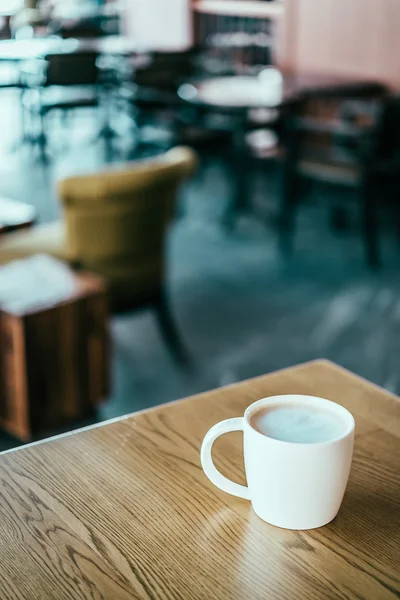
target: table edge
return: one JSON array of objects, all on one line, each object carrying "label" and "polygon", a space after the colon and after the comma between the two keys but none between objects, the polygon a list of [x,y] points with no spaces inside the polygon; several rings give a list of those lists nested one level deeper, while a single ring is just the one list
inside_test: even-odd
[{"label": "table edge", "polygon": [[0,458],[4,455],[20,451],[43,444],[88,431],[123,421],[139,415],[160,410],[185,402],[189,402],[195,399],[219,390],[228,389],[252,381],[257,381],[266,377],[289,371],[298,371],[313,365],[327,366],[332,370],[336,370],[369,386],[384,394],[400,403],[400,397],[359,375],[325,358],[320,358],[282,368],[271,372],[223,386],[174,400],[158,405],[129,413],[97,423],[35,441],[0,452]]}]

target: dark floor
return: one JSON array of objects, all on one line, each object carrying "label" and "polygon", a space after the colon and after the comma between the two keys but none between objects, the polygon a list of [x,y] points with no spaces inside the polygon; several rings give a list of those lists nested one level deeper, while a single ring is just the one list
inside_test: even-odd
[{"label": "dark floor", "polygon": [[[394,392],[400,392],[400,372],[398,364],[400,345],[400,303],[399,250],[389,214],[382,210],[383,269],[377,274],[372,274],[365,265],[355,200],[350,194],[340,197],[348,206],[348,230],[339,234],[330,227],[331,191],[315,188],[300,213],[295,256],[288,263],[278,253],[274,223],[278,202],[279,170],[272,166],[252,173],[252,208],[248,216],[241,218],[231,233],[221,227],[221,217],[229,204],[232,188],[221,160],[211,160],[183,193],[180,216],[171,228],[168,246],[170,260],[169,289],[174,313],[185,341],[195,359],[196,371],[189,376],[175,366],[161,340],[151,313],[143,313],[112,320],[114,349],[113,366],[114,375],[113,394],[99,412],[99,419],[106,419],[318,357],[327,357]],[[25,148],[15,151],[13,147],[19,135],[17,96],[5,91],[0,98],[0,194],[32,203],[37,207],[41,221],[50,221],[58,217],[59,209],[55,195],[55,182],[62,176],[99,167],[104,160],[104,146],[96,138],[97,123],[80,112],[65,125],[56,119],[52,126],[51,144],[53,159],[46,168]],[[16,446],[16,442],[4,435],[0,437],[0,449]],[[59,139],[66,140],[61,148]]]}]

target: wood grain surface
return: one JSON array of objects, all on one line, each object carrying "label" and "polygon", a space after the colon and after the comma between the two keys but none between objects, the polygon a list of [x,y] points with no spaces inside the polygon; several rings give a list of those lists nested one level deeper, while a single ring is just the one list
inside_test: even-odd
[{"label": "wood grain surface", "polygon": [[[328,362],[317,361],[170,404],[100,426],[1,455],[0,460],[0,599],[5,600],[168,599],[172,600],[287,599],[305,600],[394,599],[400,595],[400,401],[395,397]],[[249,502],[222,493],[209,482],[200,468],[199,451],[202,439],[209,427],[221,419],[242,415],[248,405],[261,397],[283,393],[303,393],[323,396],[345,405],[356,417],[355,455],[347,491],[338,517],[325,527],[307,532],[287,531],[268,525],[254,515]],[[219,469],[236,481],[244,482],[240,434],[224,435],[215,445],[214,458]]]}]

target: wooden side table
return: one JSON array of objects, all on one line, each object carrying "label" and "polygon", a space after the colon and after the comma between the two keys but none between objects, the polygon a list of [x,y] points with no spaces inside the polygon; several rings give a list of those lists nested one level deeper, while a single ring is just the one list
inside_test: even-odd
[{"label": "wooden side table", "polygon": [[[74,282],[74,291],[59,301],[50,303],[42,308],[24,308],[8,303],[6,308],[1,306],[1,285],[0,290],[0,426],[24,441],[32,439],[41,433],[88,416],[96,405],[107,396],[109,384],[109,344],[107,326],[107,301],[105,288],[101,279],[89,274],[71,274]],[[25,263],[29,270],[29,258]]]}]

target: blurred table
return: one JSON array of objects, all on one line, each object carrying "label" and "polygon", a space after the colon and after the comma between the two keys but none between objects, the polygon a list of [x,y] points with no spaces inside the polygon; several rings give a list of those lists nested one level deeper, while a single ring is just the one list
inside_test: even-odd
[{"label": "blurred table", "polygon": [[274,70],[276,77],[276,83],[271,85],[267,83],[263,83],[259,77],[242,75],[211,78],[195,83],[183,84],[180,88],[178,92],[181,98],[191,103],[198,105],[214,107],[218,109],[227,109],[231,111],[242,110],[260,107],[274,107],[281,104],[282,100],[282,77],[279,71]]},{"label": "blurred table", "polygon": [[[351,94],[377,85],[374,83],[341,76],[326,76],[298,73],[281,73],[276,69],[267,66],[257,75],[245,75],[213,77],[182,84],[178,91],[180,98],[198,111],[199,115],[215,112],[232,116],[234,139],[234,170],[235,186],[234,201],[227,217],[229,224],[235,214],[247,208],[248,170],[244,158],[249,153],[246,138],[252,116],[259,114],[264,115],[266,139],[270,146],[265,153],[266,157],[274,156],[274,149],[279,156],[278,138],[275,137],[276,142],[274,147],[274,136],[270,134],[269,129],[278,129],[279,110],[285,105],[295,101],[305,94],[317,94],[322,91],[326,94],[330,89],[333,95],[339,88],[342,95]],[[255,123],[254,129],[264,127]]]},{"label": "blurred table", "polygon": [[298,73],[280,73],[282,81],[278,82],[278,77],[273,81],[269,74],[273,75],[272,71],[280,72],[275,69],[267,68],[258,75],[243,75],[219,77],[213,77],[183,84],[180,88],[178,93],[182,99],[191,104],[200,107],[205,107],[234,112],[246,111],[256,108],[267,108],[278,107],[297,98],[303,94],[336,89],[340,86],[345,94],[347,89],[351,93],[355,89],[376,84],[366,81],[358,81],[353,78],[338,76],[328,76]]},{"label": "blurred table", "polygon": [[[5,600],[95,600],[357,600],[398,600],[400,592],[399,464],[400,460],[400,399],[327,361],[316,361],[174,402],[4,454],[0,458],[1,486],[0,555],[0,597]],[[322,396],[341,404],[353,413],[356,423],[354,458],[344,502],[336,518],[327,526],[307,531],[292,531],[271,526],[254,515],[250,502],[221,492],[205,477],[200,464],[200,445],[207,430],[218,421],[243,415],[246,408],[261,397],[291,393]],[[224,435],[214,447],[215,464],[228,477],[245,484],[241,434]]]},{"label": "blurred table", "polygon": [[87,52],[97,52],[98,54],[128,56],[138,53],[145,52],[145,49],[139,48],[135,41],[124,36],[115,35],[117,36],[107,36],[96,38],[77,38],[63,39],[57,36],[51,36],[47,38],[35,38],[23,40],[10,40],[0,41],[0,61],[12,61],[16,62],[29,60],[37,58],[43,58],[49,54],[69,54]]},{"label": "blurred table", "polygon": [[33,225],[36,219],[36,209],[31,205],[14,200],[2,197],[0,197],[0,234],[16,230],[21,228],[25,228]]},{"label": "blurred table", "polygon": [[248,166],[245,158],[248,154],[249,150],[246,136],[249,131],[249,121],[250,111],[263,112],[263,125],[258,126],[267,128],[264,132],[268,140],[270,156],[278,145],[278,138],[272,129],[276,124],[279,113],[276,109],[282,104],[283,92],[283,78],[280,72],[273,68],[266,68],[264,77],[247,75],[215,77],[181,85],[178,91],[180,98],[196,110],[198,122],[206,122],[213,113],[227,115],[230,119],[233,136],[233,148],[232,160],[234,168],[232,173],[235,183],[233,201],[224,218],[227,225],[231,226],[238,213],[247,210],[248,172]]}]

